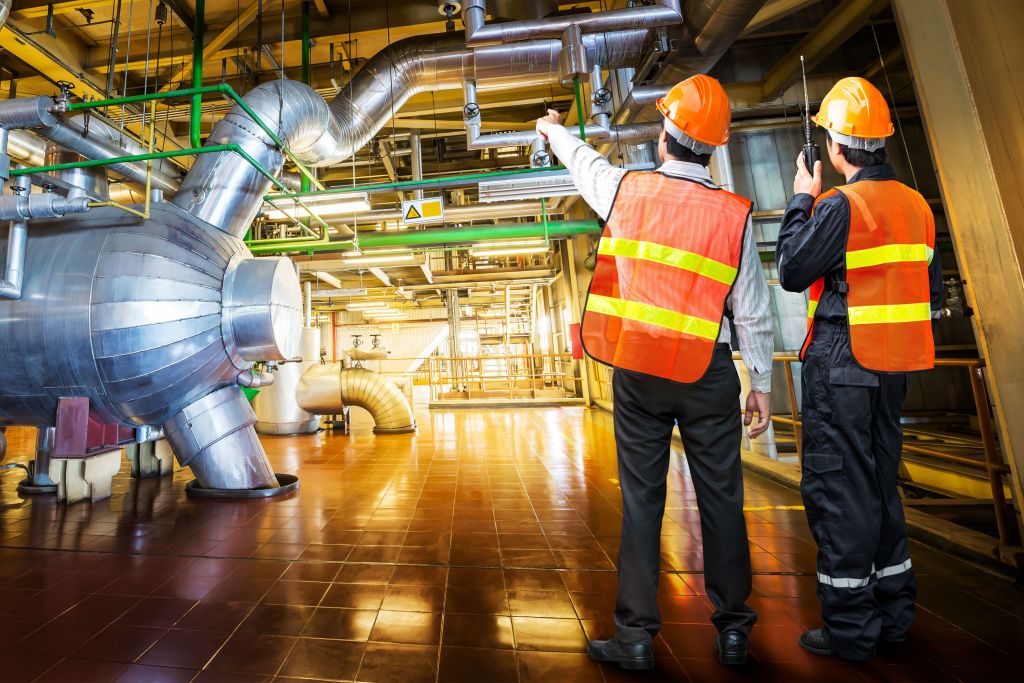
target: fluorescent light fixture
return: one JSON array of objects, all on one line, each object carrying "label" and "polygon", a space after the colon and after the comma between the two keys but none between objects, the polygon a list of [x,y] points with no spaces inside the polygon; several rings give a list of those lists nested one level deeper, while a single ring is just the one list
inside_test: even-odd
[{"label": "fluorescent light fixture", "polygon": [[364,192],[354,192],[339,194],[314,195],[295,199],[285,199],[275,200],[275,206],[268,204],[264,205],[264,212],[270,220],[289,220],[306,218],[310,214],[298,203],[300,202],[322,218],[363,212],[371,209],[368,194]]},{"label": "fluorescent light fixture", "polygon": [[383,311],[379,312],[371,311],[367,311],[363,312],[364,318],[375,320],[388,320],[400,318],[404,318],[405,316],[403,312],[396,310],[392,310],[388,311]]},{"label": "fluorescent light fixture", "polygon": [[367,301],[365,302],[357,302],[349,303],[345,308],[350,311],[371,310],[375,309],[379,310],[388,309],[390,305],[384,301]]},{"label": "fluorescent light fixture", "polygon": [[484,203],[532,199],[574,195],[578,194],[568,171],[554,171],[547,173],[531,174],[527,177],[520,177],[503,180],[486,181],[478,184],[479,192],[479,201]]},{"label": "fluorescent light fixture", "polygon": [[538,246],[536,247],[527,247],[487,250],[472,250],[470,254],[472,258],[480,259],[491,257],[524,255],[546,253],[550,248],[546,246]]},{"label": "fluorescent light fixture", "polygon": [[347,265],[370,264],[411,262],[415,260],[414,254],[392,255],[386,255],[376,256],[363,252],[363,255],[356,257],[343,257],[342,262]]}]

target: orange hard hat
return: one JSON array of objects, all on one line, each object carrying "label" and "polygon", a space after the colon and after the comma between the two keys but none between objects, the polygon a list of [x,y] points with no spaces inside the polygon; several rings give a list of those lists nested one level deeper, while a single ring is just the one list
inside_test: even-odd
[{"label": "orange hard hat", "polygon": [[671,125],[692,139],[707,144],[717,146],[725,144],[728,140],[731,120],[731,110],[728,96],[718,80],[703,74],[697,74],[675,85],[664,97],[657,100],[657,107]]},{"label": "orange hard hat", "polygon": [[890,137],[895,131],[891,120],[889,108],[881,92],[867,80],[859,77],[848,77],[840,80],[829,92],[822,101],[819,113],[811,119],[818,125],[833,132],[851,137],[876,139]]}]

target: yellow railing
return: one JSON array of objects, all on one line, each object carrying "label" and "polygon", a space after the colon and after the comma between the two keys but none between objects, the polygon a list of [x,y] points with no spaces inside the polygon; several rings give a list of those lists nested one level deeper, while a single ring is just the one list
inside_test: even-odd
[{"label": "yellow railing", "polygon": [[536,354],[454,357],[431,357],[426,360],[427,383],[431,386],[431,400],[492,398],[521,399],[558,396],[568,398],[578,396],[579,385],[582,381],[580,373],[582,364],[573,360],[572,354]]},{"label": "yellow railing", "polygon": [[[1011,471],[1003,461],[997,448],[984,378],[985,361],[981,359],[936,359],[935,367],[961,368],[968,372],[977,415],[982,449],[984,454],[984,460],[975,459],[912,443],[903,443],[903,451],[925,456],[935,460],[986,471],[989,480],[1000,543],[1009,543],[1011,538],[1012,518],[1004,493],[1003,476]],[[801,445],[802,420],[798,411],[792,365],[801,361],[796,355],[776,355],[772,360],[783,365],[790,411],[790,415],[773,415],[771,421],[793,427],[797,456],[802,458]]]}]

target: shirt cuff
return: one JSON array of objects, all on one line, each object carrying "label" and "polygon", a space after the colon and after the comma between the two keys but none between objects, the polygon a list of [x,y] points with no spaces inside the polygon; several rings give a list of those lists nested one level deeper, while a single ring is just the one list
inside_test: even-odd
[{"label": "shirt cuff", "polygon": [[804,193],[800,193],[793,196],[789,203],[787,210],[791,210],[797,208],[803,211],[806,215],[810,215],[813,208],[815,199],[812,195]]},{"label": "shirt cuff", "polygon": [[763,372],[758,372],[750,371],[751,390],[761,393],[771,393],[772,375],[771,369]]},{"label": "shirt cuff", "polygon": [[560,161],[565,166],[569,167],[573,160],[574,152],[585,143],[579,139],[572,136],[564,126],[553,126],[548,133],[548,140],[554,154]]}]

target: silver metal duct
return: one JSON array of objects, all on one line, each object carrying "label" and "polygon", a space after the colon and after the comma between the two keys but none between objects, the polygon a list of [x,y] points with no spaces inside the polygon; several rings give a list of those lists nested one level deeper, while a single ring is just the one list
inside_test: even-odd
[{"label": "silver metal duct", "polygon": [[[76,168],[53,172],[50,174],[75,189],[70,192],[71,196],[78,196],[85,194],[94,197],[105,198],[109,196],[109,189],[106,171],[101,167]],[[54,165],[81,161],[85,158],[77,153],[66,149],[55,143],[51,143],[46,147],[44,165]]]},{"label": "silver metal duct", "polygon": [[559,38],[571,26],[578,26],[585,34],[634,29],[644,29],[679,24],[683,19],[679,0],[658,0],[652,5],[585,14],[569,14],[545,18],[486,24],[486,0],[464,0],[462,14],[466,32],[466,44],[473,47],[541,39]]},{"label": "silver metal duct", "polygon": [[[302,376],[307,370],[320,362],[320,328],[305,327],[301,334],[302,361],[282,364],[277,369],[274,384],[260,391],[253,401],[253,409],[257,417],[256,430],[259,434],[272,435],[305,434],[314,433],[319,430],[319,417],[305,411],[299,407],[296,397],[296,391]],[[311,299],[307,293],[307,303]]]},{"label": "silver metal duct", "polygon": [[320,415],[341,414],[347,406],[357,406],[369,411],[375,422],[374,434],[389,434],[410,433],[417,430],[412,408],[404,394],[393,384],[377,373],[363,368],[344,368],[341,362],[331,364],[314,366],[305,373],[300,381],[296,396],[299,406],[308,412]]},{"label": "silver metal duct", "polygon": [[243,489],[274,485],[265,475],[270,468],[251,426],[256,419],[235,382],[258,360],[282,360],[296,356],[302,312],[298,278],[288,259],[253,259],[242,242],[206,225],[169,203],[152,205],[152,219],[145,221],[113,208],[98,208],[82,215],[32,222],[28,228],[22,298],[16,301],[0,301],[0,365],[5,371],[0,387],[0,424],[54,425],[59,398],[84,396],[99,419],[132,426],[161,426],[177,435],[170,440],[181,463],[192,466],[201,487]]},{"label": "silver metal duct", "polygon": [[[481,90],[557,83],[560,41],[550,40],[468,49],[457,34],[413,36],[390,45],[369,60],[329,105],[310,87],[294,81],[280,80],[262,84],[245,95],[245,100],[303,162],[315,166],[334,165],[351,157],[375,136],[412,95],[429,90],[462,89],[465,79],[474,79]],[[227,152],[204,155],[197,159],[173,201],[192,214],[236,237],[244,234],[261,206],[261,200],[271,183],[237,154]],[[255,126],[238,105],[218,123],[206,144],[237,144],[274,175],[280,173],[284,157],[267,135]],[[584,44],[591,58],[610,69],[632,64],[640,59],[648,33],[645,29],[584,36]]]},{"label": "silver metal duct", "polygon": [[0,0],[0,28],[5,24],[10,12],[13,0]]}]

